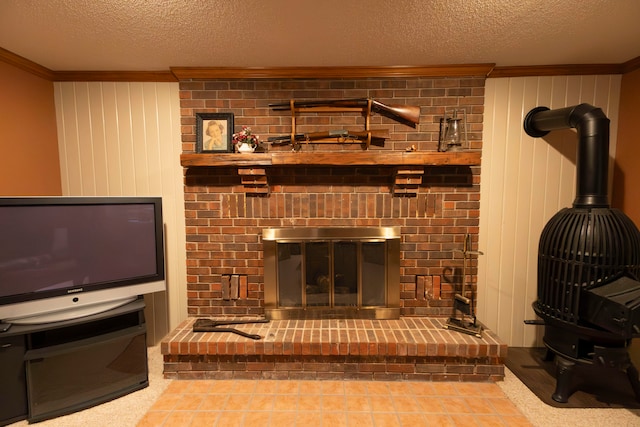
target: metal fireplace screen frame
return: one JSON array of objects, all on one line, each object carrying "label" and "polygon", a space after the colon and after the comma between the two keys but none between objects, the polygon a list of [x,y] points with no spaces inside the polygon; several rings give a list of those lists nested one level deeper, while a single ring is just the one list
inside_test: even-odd
[{"label": "metal fireplace screen frame", "polygon": [[[265,316],[270,319],[339,318],[398,319],[400,312],[400,227],[363,227],[361,228],[276,228],[263,230]],[[335,275],[331,273],[330,297],[328,306],[315,306],[306,302],[307,285],[303,264],[301,274],[301,305],[297,307],[279,305],[278,297],[279,293],[278,273],[278,243],[299,243],[303,246],[308,243],[328,243],[330,248],[344,242],[356,242],[358,250],[354,260],[358,270],[358,281],[357,304],[338,306],[334,303],[336,299]],[[362,244],[372,242],[384,242],[384,302],[373,306],[363,304],[362,300],[363,290],[367,285],[363,279],[362,264]],[[333,256],[333,249],[328,252]],[[301,261],[304,265],[304,256]]]}]

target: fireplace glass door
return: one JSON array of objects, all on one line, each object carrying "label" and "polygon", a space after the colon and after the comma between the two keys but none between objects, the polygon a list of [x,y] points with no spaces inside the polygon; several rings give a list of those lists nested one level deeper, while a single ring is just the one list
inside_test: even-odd
[{"label": "fireplace glass door", "polygon": [[278,283],[278,299],[280,307],[339,307],[386,306],[385,289],[385,256],[386,246],[385,242],[312,242],[282,243],[278,245],[278,263],[277,267]]},{"label": "fireplace glass door", "polygon": [[[398,261],[394,261],[398,241],[371,237],[358,239],[348,238],[325,239],[319,238],[314,234],[314,238],[291,238],[273,242],[265,239],[265,304],[268,316],[272,318],[319,317],[386,317],[390,314],[380,314],[394,305],[399,296],[389,296],[389,277],[393,283],[399,272]],[[279,314],[273,315],[274,309]],[[289,314],[283,315],[288,310]],[[376,314],[376,310],[382,311]]]}]

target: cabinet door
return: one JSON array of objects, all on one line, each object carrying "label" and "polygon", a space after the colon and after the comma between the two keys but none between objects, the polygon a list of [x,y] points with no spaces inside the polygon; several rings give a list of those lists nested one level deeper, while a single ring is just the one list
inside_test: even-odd
[{"label": "cabinet door", "polygon": [[24,335],[17,335],[8,337],[0,337],[0,425],[4,426],[13,422],[26,418],[28,410],[25,373],[25,365],[23,360],[25,352],[25,340]]},{"label": "cabinet door", "polygon": [[148,372],[146,346],[146,336],[144,327],[136,326],[118,331],[81,340],[28,351],[25,355],[27,385],[28,383],[29,423],[37,422],[93,406],[148,386]]}]

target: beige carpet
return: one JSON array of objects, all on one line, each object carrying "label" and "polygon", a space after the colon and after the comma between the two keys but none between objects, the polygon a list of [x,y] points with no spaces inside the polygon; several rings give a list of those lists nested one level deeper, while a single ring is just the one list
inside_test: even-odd
[{"label": "beige carpet", "polygon": [[557,408],[547,405],[539,399],[510,371],[506,369],[505,381],[498,384],[514,404],[524,413],[535,427],[607,427],[611,426],[620,427],[640,427],[640,410],[632,410],[619,408],[611,409],[593,409]]}]

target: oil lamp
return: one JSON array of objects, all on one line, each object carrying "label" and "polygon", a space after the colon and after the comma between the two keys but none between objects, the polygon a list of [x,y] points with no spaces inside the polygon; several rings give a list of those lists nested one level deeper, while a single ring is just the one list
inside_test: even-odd
[{"label": "oil lamp", "polygon": [[440,137],[439,146],[439,151],[459,151],[467,148],[466,119],[466,110],[462,109],[462,117],[458,117],[458,110],[454,108],[451,116],[447,116],[447,110],[445,110],[445,114],[441,121]]}]

